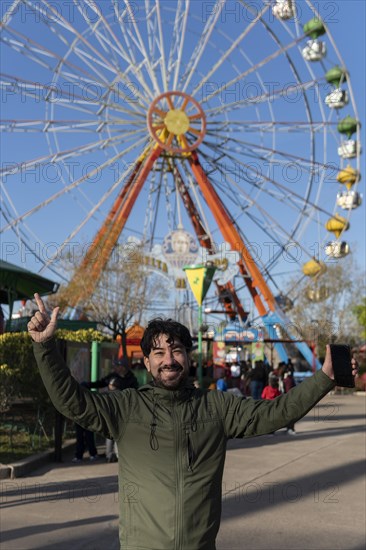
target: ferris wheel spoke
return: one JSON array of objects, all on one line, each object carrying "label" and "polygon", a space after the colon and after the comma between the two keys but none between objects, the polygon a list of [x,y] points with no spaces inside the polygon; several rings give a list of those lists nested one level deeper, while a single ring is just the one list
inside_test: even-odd
[{"label": "ferris wheel spoke", "polygon": [[[93,93],[93,87],[98,86],[105,89],[115,96],[117,95],[127,102],[132,103],[131,98],[131,93],[133,92],[133,97],[140,100],[137,93],[137,89],[131,87],[131,83],[126,78],[124,86],[127,91],[127,93],[120,89],[119,84],[121,80],[119,76],[114,79],[112,83],[103,74],[98,73],[99,78],[95,78],[95,64],[89,62],[88,65],[92,70],[92,74],[85,70],[85,68],[79,66],[62,57],[55,52],[50,50],[39,43],[17,31],[4,26],[6,31],[17,38],[17,40],[2,38],[1,39],[6,45],[16,51],[24,54],[35,62],[48,69],[52,74],[56,69],[58,74],[65,77],[67,83],[71,80],[77,88],[82,90],[84,86],[88,94]],[[58,63],[55,68],[47,62],[50,58],[55,59]],[[69,68],[72,72],[68,72],[63,68],[64,66]],[[118,104],[114,104],[116,108],[121,108]],[[66,41],[68,46],[70,47],[70,43]],[[133,107],[137,110],[137,106]]]},{"label": "ferris wheel spoke", "polygon": [[111,36],[115,43],[118,43],[118,40],[114,33],[111,30],[106,20],[103,16],[101,9],[97,6],[93,0],[84,0],[85,5],[86,5],[96,14],[98,18],[96,21],[92,21],[88,15],[86,9],[81,9],[81,4],[73,0],[73,2],[79,12],[86,23],[91,35],[95,37],[103,50],[104,50],[105,54],[109,54],[111,48],[106,47],[106,43],[107,39],[103,34],[100,29],[102,26],[102,30],[106,30]]},{"label": "ferris wheel spoke", "polygon": [[184,45],[189,11],[190,11],[190,0],[185,0],[185,2],[178,0],[173,29],[172,40],[173,45],[170,51],[168,63],[168,69],[167,71],[169,83],[171,80],[171,75],[174,71],[173,82],[170,89],[176,90],[178,85],[178,80],[181,67],[183,50]]},{"label": "ferris wheel spoke", "polygon": [[303,83],[292,84],[286,88],[282,88],[256,96],[251,97],[248,99],[244,99],[222,105],[218,109],[217,107],[206,110],[206,115],[214,116],[233,111],[238,110],[238,108],[252,105],[262,103],[266,101],[278,99],[298,91],[305,91],[311,88],[315,85],[318,84],[321,79],[313,80]]},{"label": "ferris wheel spoke", "polygon": [[278,50],[273,53],[265,58],[261,61],[253,65],[248,69],[231,80],[226,82],[221,86],[216,88],[212,93],[205,95],[203,99],[201,100],[201,104],[205,104],[213,98],[223,93],[226,89],[230,89],[234,85],[242,81],[248,76],[252,73],[257,71],[264,66],[272,61],[303,40],[303,36],[283,46],[281,45]]},{"label": "ferris wheel spoke", "polygon": [[[94,151],[106,150],[110,147],[114,147],[120,143],[126,144],[126,138],[129,137],[124,134],[123,138],[119,136],[113,138],[109,138],[102,141],[100,140],[91,144],[87,144],[70,151],[59,152],[42,158],[38,158],[31,161],[25,161],[19,164],[8,166],[6,169],[0,170],[0,174],[4,177],[8,175],[21,174],[25,174],[34,167],[41,171],[45,168],[47,170],[50,164],[58,167],[60,178],[64,185],[66,185],[64,176],[61,170],[64,168],[66,175],[66,181],[73,181],[74,177],[73,168],[75,160],[79,157],[90,153]],[[77,190],[84,199],[87,204],[86,209],[90,210],[89,205],[93,204],[88,195],[78,186]],[[85,206],[81,205],[82,210],[85,210]],[[137,138],[133,135],[134,143]],[[76,202],[80,201],[75,197]]]},{"label": "ferris wheel spoke", "polygon": [[[12,231],[16,236],[20,245],[24,247],[24,250],[28,250],[40,264],[44,264],[45,260],[41,252],[37,252],[38,249],[42,250],[45,245],[44,241],[36,234],[32,231],[26,223],[21,223],[23,224],[12,227]],[[4,185],[0,183],[2,190],[0,194],[0,201],[2,204],[0,211],[5,221],[9,226],[14,216],[10,211],[4,199],[5,196],[8,200],[15,215],[19,215],[14,204],[6,190]],[[51,267],[51,271],[65,280],[67,279]],[[33,246],[34,242],[38,243],[38,247]],[[32,237],[33,242],[30,243],[29,237]]]},{"label": "ferris wheel spoke", "polygon": [[[287,241],[295,242],[293,235],[289,232],[272,216],[268,210],[264,209],[258,201],[256,201],[245,192],[232,177],[223,170],[222,172],[230,183],[231,190],[236,189],[239,194],[244,198],[247,204],[252,204],[258,211],[262,217],[261,221],[258,226],[261,227],[264,223],[264,226],[268,227],[270,231],[275,231],[276,235],[281,236],[284,240],[284,242],[289,242]],[[296,242],[303,251],[307,256],[312,257],[309,253],[301,244]],[[235,196],[230,198],[235,202]]]},{"label": "ferris wheel spoke", "polygon": [[[242,196],[246,203],[240,207],[241,212],[247,214],[249,208],[251,208],[255,205],[258,205],[258,200],[255,200],[242,190],[241,186],[230,175],[230,170],[228,171],[227,166],[216,165],[216,168],[222,175],[220,182],[216,182],[217,187],[221,190],[221,193],[226,195],[233,204],[238,206],[238,198]],[[298,205],[293,199],[291,190],[287,195],[282,195],[281,200],[266,187],[263,188],[249,179],[247,182],[254,188],[257,188],[276,201],[276,204],[287,204],[288,207],[296,212],[298,216],[311,216],[311,211],[308,211],[303,205],[305,201],[300,201]],[[295,240],[295,234],[297,227],[296,223],[293,229],[288,235],[288,239]],[[228,182],[226,186],[224,186],[224,182]],[[275,211],[277,211],[277,206],[274,207]],[[238,223],[239,217],[236,218]],[[236,187],[236,194],[234,190]]]},{"label": "ferris wheel spoke", "polygon": [[133,168],[133,165],[130,165],[104,194],[97,203],[94,204],[93,208],[89,211],[85,217],[76,227],[66,238],[62,244],[58,247],[54,255],[46,262],[41,270],[42,271],[47,268],[55,262],[60,256],[63,251],[68,245],[77,235],[90,219],[94,217],[95,213],[99,211],[102,206],[111,195],[120,185],[123,181],[131,172]]},{"label": "ferris wheel spoke", "polygon": [[[303,196],[299,195],[298,196],[300,200],[300,205],[302,205],[302,212],[304,216],[309,214],[306,207],[310,204],[318,204],[318,196],[314,198],[310,202],[311,184],[314,174],[314,170],[309,170],[309,183],[307,192]],[[281,189],[281,192],[284,191],[286,195],[284,199],[291,203],[294,201],[296,196],[293,189],[289,189],[284,185],[265,175],[264,170],[261,174],[261,178],[268,182],[273,184],[277,188]],[[243,170],[253,173],[253,177],[257,179],[258,175],[253,167],[242,161],[242,155],[240,159],[234,158],[233,161],[235,166],[243,165]],[[232,151],[236,149],[232,147],[228,148],[223,146],[222,149],[224,149],[228,158],[232,157]],[[263,160],[263,157],[257,155],[258,160]],[[230,142],[235,143],[235,139],[231,138]],[[269,167],[268,161],[264,156],[264,158]],[[265,188],[265,193],[270,191],[266,188]],[[318,192],[319,194],[320,185],[318,185]],[[252,185],[252,178],[249,178]],[[325,212],[325,210],[320,208],[319,211],[322,210]]]},{"label": "ferris wheel spoke", "polygon": [[[94,106],[100,108],[101,105],[107,107],[109,104],[101,102],[100,98],[96,95],[94,99],[83,97],[65,90],[60,90],[57,86],[44,84],[39,82],[35,82],[11,75],[1,74],[1,79],[0,83],[3,88],[11,93],[17,93],[31,97],[38,101],[41,97],[44,102],[54,102],[57,97],[59,105],[71,109],[87,113],[94,116],[96,115],[95,111],[87,106]],[[133,111],[124,108],[117,104],[113,103],[109,105],[115,110],[126,114],[133,115]]]},{"label": "ferris wheel spoke", "polygon": [[[131,22],[134,29],[136,38],[135,43],[139,48],[141,52],[143,57],[146,70],[148,74],[153,87],[153,89],[156,95],[159,95],[160,92],[155,71],[150,62],[150,57],[147,51],[142,37],[138,26],[136,22],[136,18],[132,16]],[[133,13],[133,8],[131,7],[130,0],[125,0],[126,7]],[[151,100],[154,97],[150,93]]]},{"label": "ferris wheel spoke", "polygon": [[[0,130],[3,132],[23,132],[43,133],[47,132],[52,133],[68,133],[72,132],[93,133],[98,133],[107,126],[111,129],[114,125],[116,127],[115,131],[121,132],[121,126],[125,125],[132,126],[143,126],[137,122],[132,122],[128,120],[119,119],[111,120],[92,120],[90,121],[80,120],[12,120],[0,119]],[[126,133],[129,135],[134,135],[143,131],[142,127]]]},{"label": "ferris wheel spoke", "polygon": [[[264,225],[262,218],[258,218],[249,211],[246,211],[246,215],[260,231],[264,233],[271,240],[267,243],[271,248],[269,252],[270,259],[264,263],[260,257],[259,260],[267,276],[272,282],[278,290],[281,290],[271,272],[272,268],[276,265],[283,254],[285,253],[287,258],[291,258],[293,262],[297,264],[298,260],[291,251],[292,246],[297,246],[297,242],[292,239],[289,241],[280,240],[268,224]],[[306,252],[306,257],[308,257],[310,253]],[[290,241],[291,246],[288,245]]]},{"label": "ferris wheel spoke", "polygon": [[167,111],[164,111],[156,107],[154,107],[153,112],[154,113],[158,114],[162,119],[164,119],[167,113]]},{"label": "ferris wheel spoke", "polygon": [[146,140],[146,136],[140,140],[117,154],[113,156],[99,166],[93,169],[83,176],[70,184],[62,188],[62,189],[34,207],[27,212],[12,221],[11,225],[6,226],[0,230],[1,233],[9,229],[38,211],[72,190],[76,188],[84,182],[92,177],[99,171],[103,170],[125,156],[129,152],[139,145],[143,145]]},{"label": "ferris wheel spoke", "polygon": [[[37,252],[37,249],[35,249],[34,245],[29,243],[28,240],[19,233],[15,231],[14,227],[13,230],[17,237],[19,242],[29,254],[33,256],[37,262],[44,265],[45,264],[45,260],[42,254]],[[63,274],[52,266],[49,266],[50,271],[60,278],[64,281],[68,281],[68,277]],[[38,248],[43,249],[46,245],[43,240],[35,235],[34,238],[34,242],[38,243]]]},{"label": "ferris wheel spoke", "polygon": [[131,43],[131,39],[136,44],[136,37],[130,36],[123,21],[123,19],[127,16],[129,21],[134,15],[131,6],[126,7],[123,11],[119,12],[118,2],[113,2],[113,7],[116,19],[119,24],[119,28],[123,36],[126,46],[124,49],[121,45],[122,56],[129,62],[128,73],[130,70],[138,82],[145,91],[146,97],[153,98],[151,88],[146,81],[144,76],[142,73],[141,68],[145,66],[145,61],[138,62],[134,54],[134,51]]},{"label": "ferris wheel spoke", "polygon": [[[227,188],[223,188],[222,184],[216,182],[216,187],[221,190],[221,194],[226,195],[230,201],[234,204],[238,205],[238,198],[232,186],[227,186]],[[241,212],[237,213],[235,217],[231,215],[232,221],[241,237],[243,241],[248,243],[250,248],[250,241],[249,244],[246,237],[241,230],[239,224],[239,219],[244,213],[247,214],[247,209],[248,208],[244,207]],[[262,270],[267,276],[269,278],[271,277],[261,259],[257,257],[257,264],[262,266]],[[263,232],[263,220],[259,226]],[[253,200],[249,198],[249,203],[255,204]],[[226,170],[222,170],[222,174],[226,176]],[[247,200],[248,203],[248,197]]]},{"label": "ferris wheel spoke", "polygon": [[[69,21],[64,18],[62,14],[57,11],[56,7],[43,0],[39,0],[39,3],[35,5],[28,0],[22,0],[26,3],[33,9],[37,11],[37,10],[45,16],[44,8],[41,8],[41,1],[43,6],[47,7],[47,15],[48,17],[53,14],[58,25],[64,28],[75,36],[74,42],[70,46],[75,55],[79,55],[82,51],[80,47],[76,48],[77,40],[85,46],[91,53],[83,52],[89,57],[94,54],[94,62],[104,67],[105,69],[119,77],[123,81],[125,81],[125,76],[119,67],[113,66],[107,58],[92,44],[87,40],[85,36],[78,31]],[[95,66],[92,66],[95,71]]]},{"label": "ferris wheel spoke", "polygon": [[163,85],[163,92],[168,92],[168,79],[166,62],[164,41],[163,26],[161,15],[161,11],[160,4],[159,0],[157,0],[156,5],[156,12],[157,16],[159,40],[158,39],[160,57],[159,55],[160,63],[161,74]]},{"label": "ferris wheel spoke", "polygon": [[[12,38],[8,38],[0,35],[0,42],[4,44],[7,47],[22,55],[26,55],[29,59],[52,72],[53,68],[46,60],[45,51],[40,53],[40,49],[35,47],[32,43],[32,41],[28,39],[27,43],[23,42],[19,42],[19,40],[15,40]],[[8,33],[16,34],[19,38],[20,33],[15,33],[14,31],[4,27]]]},{"label": "ferris wheel spoke", "polygon": [[[0,175],[4,177],[18,173],[23,173],[35,167],[39,167],[50,164],[55,164],[66,161],[72,158],[77,158],[98,150],[103,150],[109,147],[113,147],[117,144],[122,143],[126,143],[126,134],[122,136],[119,135],[111,138],[109,137],[103,140],[99,140],[67,150],[61,151],[26,161],[16,164],[10,164],[0,169]],[[135,140],[135,135],[132,135],[133,139]],[[139,141],[135,144],[138,145]]]},{"label": "ferris wheel spoke", "polygon": [[272,132],[274,127],[278,131],[282,132],[283,131],[287,133],[296,132],[302,132],[307,131],[312,132],[323,131],[325,126],[329,127],[336,126],[337,122],[315,121],[306,122],[302,121],[275,121],[269,120],[265,121],[247,120],[240,121],[236,120],[235,122],[229,122],[217,123],[217,129],[213,124],[207,134],[214,136],[222,130],[227,131],[227,128],[233,125],[236,129],[234,131],[239,133],[243,131],[248,132]]},{"label": "ferris wheel spoke", "polygon": [[[207,19],[206,24],[199,41],[191,56],[191,58],[185,71],[180,80],[180,85],[179,87],[182,92],[185,92],[195,72],[201,58],[219,17],[220,17],[224,4],[225,3],[221,2],[215,5],[217,9],[213,10]],[[195,96],[196,90],[195,89],[191,95]]]},{"label": "ferris wheel spoke", "polygon": [[[260,11],[258,11],[254,18],[250,23],[244,30],[232,43],[225,51],[224,55],[220,56],[219,60],[215,63],[210,71],[200,79],[200,83],[193,89],[192,95],[195,96],[202,87],[222,65],[228,58],[231,54],[239,45],[260,20],[269,8],[270,4],[269,3]],[[223,4],[222,2],[221,6],[222,8]],[[218,12],[222,10],[216,10]],[[194,68],[196,65],[194,62]]]},{"label": "ferris wheel spoke", "polygon": [[[299,72],[288,52],[285,50],[284,55],[290,67],[297,83],[303,81],[300,77]],[[312,112],[309,101],[308,94],[303,93],[303,100],[307,121],[312,124],[313,120]],[[309,148],[310,161],[314,161],[315,157],[315,132],[312,128],[309,134],[310,141]],[[281,41],[274,32],[271,26],[270,26],[263,20],[262,22],[267,31],[279,48],[283,48],[283,45]],[[304,198],[306,202],[308,201],[314,184],[314,177],[310,172],[307,188],[304,194]],[[304,32],[299,32],[299,22],[296,17],[295,25],[297,32],[297,36],[300,37]],[[319,101],[320,113],[324,122],[324,108],[321,101]],[[310,71],[310,75],[313,80],[316,80],[314,73],[310,68],[308,62],[307,64]],[[316,201],[320,195],[321,185],[319,185]],[[300,223],[300,219],[299,218],[296,229],[297,229]],[[307,224],[303,224],[304,229]],[[294,228],[293,233],[296,232]],[[300,50],[299,45],[298,48]]]},{"label": "ferris wheel spoke", "polygon": [[[284,192],[283,198],[287,201],[293,202],[296,198],[301,207],[301,212],[303,205],[308,206],[318,212],[321,212],[329,216],[333,215],[324,208],[315,203],[313,203],[303,196],[295,192],[294,189],[290,188],[267,176],[263,173],[260,173],[260,178],[272,184],[275,188]],[[226,158],[232,160],[235,166],[241,166],[253,174],[253,176],[258,176],[256,169],[237,157],[232,156],[232,148],[224,147],[226,154]],[[257,187],[257,185],[248,178],[248,182]],[[268,193],[268,188],[263,188],[263,192]]]},{"label": "ferris wheel spoke", "polygon": [[[57,69],[57,74],[64,77],[68,83],[71,79],[79,89],[85,86],[88,91],[88,95],[92,93],[91,86],[99,86],[106,89],[105,95],[109,92],[114,94],[118,94],[125,100],[130,98],[120,90],[115,88],[115,80],[112,84],[102,75],[101,80],[98,80],[84,69],[70,62],[28,37],[15,30],[4,27],[7,32],[17,37],[17,40],[2,38],[0,40],[8,47],[19,53],[23,54],[36,63],[46,68],[52,73]],[[46,62],[50,57],[56,60],[58,64],[56,68]],[[64,65],[77,72],[70,73],[60,68]],[[121,110],[121,105],[115,104],[116,109]]]},{"label": "ferris wheel spoke", "polygon": [[[94,1],[89,0],[85,0],[86,4],[98,15],[98,23],[102,22],[104,27],[108,32],[112,40],[108,40],[106,36],[96,28],[96,23],[92,24],[91,23],[86,14],[85,10],[81,9],[81,6],[73,0],[79,11],[91,29],[92,34],[96,36],[102,47],[107,53],[112,52],[120,57],[130,65],[124,72],[125,76],[124,80],[129,86],[129,83],[126,77],[130,72],[132,72],[144,89],[147,96],[150,96],[151,92],[147,84],[140,73],[136,72],[135,64],[112,29],[108,21],[104,16],[102,10],[96,5]],[[146,106],[147,104],[146,97],[140,95],[140,99]],[[115,66],[119,68],[119,64],[115,61]]]},{"label": "ferris wheel spoke", "polygon": [[[258,143],[253,142],[249,142],[241,139],[230,136],[230,141],[244,148],[247,152],[263,151],[268,153],[268,155],[279,155],[285,159],[289,158],[299,162],[304,168],[310,171],[314,165],[321,169],[329,169],[329,165],[322,162],[316,160],[312,161],[309,159],[284,151],[278,149],[270,148]],[[219,133],[214,135],[220,135]]]},{"label": "ferris wheel spoke", "polygon": [[171,95],[167,95],[166,98],[166,99],[169,109],[173,110],[174,109],[174,105]]},{"label": "ferris wheel spoke", "polygon": [[6,11],[3,16],[0,23],[5,25],[9,24],[14,14],[16,14],[18,10],[19,5],[21,1],[22,0],[13,0],[13,2],[12,3],[7,5],[6,7]]},{"label": "ferris wheel spoke", "polygon": [[[253,147],[249,147],[246,153],[246,157],[252,158],[257,160],[256,167],[263,166],[263,173],[267,167],[269,168],[270,157],[259,154],[255,151],[255,147],[253,144]],[[232,151],[236,152],[235,151],[236,147],[229,147],[231,148],[224,147],[224,149],[227,153],[228,158],[232,158],[233,162],[238,166],[240,161],[231,155]],[[288,161],[284,159],[279,159],[275,161],[271,161],[273,166],[288,166]],[[249,170],[253,172],[253,176],[254,178],[257,168],[252,167],[243,161],[242,160],[242,165],[244,170]],[[298,165],[305,169],[309,174],[313,175],[313,170],[311,166],[309,167],[306,165],[298,163]],[[237,140],[231,138],[230,143],[237,143]],[[275,180],[268,179],[272,184]],[[271,152],[276,152],[276,150],[271,150]],[[293,190],[291,190],[291,197],[293,193]],[[261,172],[261,178],[262,176],[262,170]],[[263,164],[260,162],[263,161]],[[242,156],[239,158],[243,158]]]}]

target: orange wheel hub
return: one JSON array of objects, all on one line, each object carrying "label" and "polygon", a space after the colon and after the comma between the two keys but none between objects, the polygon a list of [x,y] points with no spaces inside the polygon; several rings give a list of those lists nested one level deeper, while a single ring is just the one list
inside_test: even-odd
[{"label": "orange wheel hub", "polygon": [[163,93],[156,98],[151,105],[148,112],[147,119],[149,131],[151,135],[161,148],[172,153],[187,153],[196,149],[203,141],[206,131],[206,118],[203,110],[199,103],[186,93],[175,91]]}]

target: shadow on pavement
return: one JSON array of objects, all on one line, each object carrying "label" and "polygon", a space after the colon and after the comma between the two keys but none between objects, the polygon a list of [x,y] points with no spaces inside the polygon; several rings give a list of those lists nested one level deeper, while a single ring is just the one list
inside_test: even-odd
[{"label": "shadow on pavement", "polygon": [[54,483],[31,483],[31,478],[11,480],[3,482],[1,494],[2,508],[20,506],[33,503],[42,502],[49,502],[52,504],[64,500],[68,501],[70,504],[79,499],[85,502],[94,502],[108,494],[116,494],[116,507],[118,500],[118,480],[117,475],[90,478],[79,480],[58,481]]},{"label": "shadow on pavement", "polygon": [[[32,526],[28,526],[24,528],[19,527],[13,530],[3,531],[1,538],[2,543],[15,539],[19,539],[36,535],[40,533],[45,533],[60,530],[68,530],[78,526],[85,528],[89,525],[94,525],[98,523],[108,522],[118,520],[118,515],[110,515],[108,516],[101,516],[61,523],[50,523]],[[67,548],[74,548],[70,539],[68,539]],[[118,530],[114,532],[114,537],[118,536]],[[65,550],[65,541],[63,547]],[[90,549],[90,541],[88,546]],[[48,548],[52,548],[49,545]]]},{"label": "shadow on pavement", "polygon": [[[301,499],[312,498],[315,503],[338,504],[342,489],[345,485],[358,479],[363,480],[365,473],[365,460],[357,460],[332,468],[327,467],[322,470],[305,475],[278,481],[263,481],[267,474],[261,475],[259,479],[244,483],[237,482],[227,492],[223,486],[223,510],[222,521],[238,516],[245,516],[257,513],[271,507],[277,507],[282,504],[295,503]],[[275,470],[271,472],[272,479],[275,474]],[[243,473],[245,476],[245,465],[243,465]]]}]

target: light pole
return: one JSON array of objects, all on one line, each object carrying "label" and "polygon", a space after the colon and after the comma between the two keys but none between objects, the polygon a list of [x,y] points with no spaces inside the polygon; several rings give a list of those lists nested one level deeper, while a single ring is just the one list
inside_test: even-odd
[{"label": "light pole", "polygon": [[315,374],[316,368],[316,358],[318,354],[318,350],[319,330],[319,320],[317,319],[312,319],[311,322],[313,329],[314,329],[313,336],[310,346],[312,351],[313,356],[313,360],[312,369]]},{"label": "light pole", "polygon": [[189,284],[191,289],[198,304],[198,379],[201,388],[203,383],[202,362],[202,325],[203,321],[202,316],[202,304],[213,278],[216,268],[213,264],[199,264],[197,265],[191,265],[183,267],[183,268],[186,273]]}]

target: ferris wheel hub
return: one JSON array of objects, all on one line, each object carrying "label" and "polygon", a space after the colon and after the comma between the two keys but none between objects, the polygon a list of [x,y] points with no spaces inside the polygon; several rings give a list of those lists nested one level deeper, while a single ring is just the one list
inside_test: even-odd
[{"label": "ferris wheel hub", "polygon": [[150,134],[160,147],[172,154],[181,154],[188,153],[196,149],[203,141],[206,131],[206,116],[200,104],[191,96],[183,92],[177,91],[168,91],[158,96],[152,103],[148,111],[147,117],[147,121]]},{"label": "ferris wheel hub", "polygon": [[188,131],[190,126],[190,122],[188,117],[185,112],[177,109],[173,109],[169,111],[164,119],[164,122],[168,132],[172,133],[175,135],[180,135],[184,134]]}]

